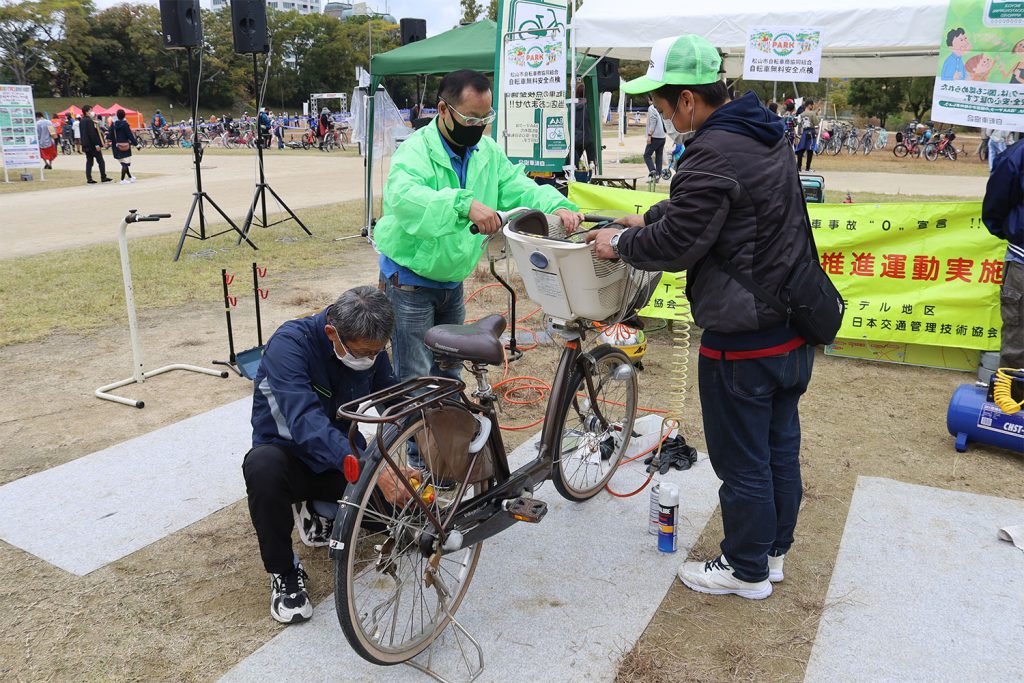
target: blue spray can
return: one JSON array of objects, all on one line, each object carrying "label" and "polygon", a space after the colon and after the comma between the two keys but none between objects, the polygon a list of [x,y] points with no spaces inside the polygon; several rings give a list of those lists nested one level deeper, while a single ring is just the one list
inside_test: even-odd
[{"label": "blue spray can", "polygon": [[675,552],[677,545],[677,524],[679,501],[679,490],[677,485],[671,483],[661,482],[659,496],[659,517],[658,550],[664,552]]}]

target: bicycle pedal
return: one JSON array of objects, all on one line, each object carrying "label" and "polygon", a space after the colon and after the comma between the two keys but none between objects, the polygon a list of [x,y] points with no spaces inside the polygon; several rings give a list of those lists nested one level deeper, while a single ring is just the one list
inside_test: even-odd
[{"label": "bicycle pedal", "polygon": [[539,523],[547,513],[548,507],[546,503],[536,499],[520,497],[509,503],[506,509],[508,513],[517,520],[530,523]]}]

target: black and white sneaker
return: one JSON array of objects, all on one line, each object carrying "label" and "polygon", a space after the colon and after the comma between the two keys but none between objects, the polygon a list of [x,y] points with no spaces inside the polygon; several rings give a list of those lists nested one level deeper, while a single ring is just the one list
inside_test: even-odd
[{"label": "black and white sneaker", "polygon": [[279,622],[287,624],[302,622],[309,619],[312,615],[313,609],[305,588],[305,580],[309,578],[299,562],[290,573],[284,574],[272,574],[271,616]]},{"label": "black and white sneaker", "polygon": [[320,515],[314,510],[310,501],[304,501],[300,503],[293,504],[293,516],[300,540],[306,545],[312,547],[328,546],[333,528],[334,520]]}]

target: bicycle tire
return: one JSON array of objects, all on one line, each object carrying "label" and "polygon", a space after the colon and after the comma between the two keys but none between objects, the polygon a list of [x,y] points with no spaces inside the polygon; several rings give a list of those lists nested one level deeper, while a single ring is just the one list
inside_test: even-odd
[{"label": "bicycle tire", "polygon": [[924,154],[925,159],[931,162],[935,161],[938,157],[939,153],[936,146],[932,144],[927,144],[929,145],[925,145]]},{"label": "bicycle tire", "polygon": [[309,141],[307,139],[303,139],[301,145],[302,145],[302,149],[306,150],[310,149],[311,145]]},{"label": "bicycle tire", "polygon": [[874,147],[870,134],[864,136],[862,143],[862,151],[865,156],[870,155]]},{"label": "bicycle tire", "polygon": [[[445,586],[453,596],[447,611],[430,613],[429,598],[440,592],[435,589],[425,589],[405,602],[413,606],[408,619],[397,617],[403,602],[399,599],[404,590],[422,589],[427,562],[417,547],[418,536],[427,523],[421,509],[410,501],[399,511],[387,503],[376,489],[376,483],[387,465],[373,439],[364,457],[364,467],[374,468],[345,492],[335,523],[338,542],[334,555],[335,607],[340,626],[351,647],[364,659],[378,665],[399,664],[421,653],[442,633],[461,604],[476,569],[482,542],[441,556],[442,577],[450,584],[455,580],[452,568],[460,572],[457,587]],[[426,428],[423,418],[415,415],[402,429],[392,426],[387,427],[383,436],[385,447],[399,466],[406,466],[406,455],[400,451],[417,432]],[[386,593],[389,579],[397,584],[404,577],[408,584],[395,589],[397,594],[370,609],[374,591]],[[389,618],[393,630],[400,622],[403,636],[412,633],[408,643],[394,646],[396,631],[392,630],[388,646],[383,645]],[[484,481],[465,494],[468,498],[487,489]],[[446,492],[435,491],[435,512]],[[390,509],[387,515],[379,511]]]},{"label": "bicycle tire", "polygon": [[983,142],[979,145],[978,152],[978,156],[981,161],[987,163],[989,158],[989,151],[987,142]]},{"label": "bicycle tire", "polygon": [[951,143],[945,147],[943,151],[945,156],[951,161],[957,161],[958,155],[957,149]]},{"label": "bicycle tire", "polygon": [[893,147],[893,152],[894,156],[898,158],[904,158],[908,155],[909,151],[905,144],[899,143]]},{"label": "bicycle tire", "polygon": [[847,153],[851,155],[855,155],[859,149],[860,145],[860,139],[854,135],[848,137],[845,145]]},{"label": "bicycle tire", "polygon": [[[601,369],[608,365],[608,373],[598,372],[594,380],[598,399],[602,404],[602,413],[610,423],[618,426],[598,432],[597,418],[590,409],[584,375],[578,366],[570,375],[568,382],[568,397],[559,408],[548,427],[557,435],[555,443],[559,444],[560,452],[554,455],[551,477],[556,490],[566,499],[577,502],[588,500],[601,491],[612,477],[629,443],[636,417],[638,392],[636,372],[628,356],[622,350],[603,344],[589,354],[593,360],[592,368]],[[604,398],[601,391],[609,382],[626,385],[626,396]],[[566,430],[567,423],[574,411],[579,423]],[[598,475],[592,481],[586,476],[592,466],[598,467]],[[628,376],[615,377],[621,367],[629,367]],[[611,438],[613,451],[606,457],[603,451]],[[575,481],[582,468],[584,486],[577,486]]]}]

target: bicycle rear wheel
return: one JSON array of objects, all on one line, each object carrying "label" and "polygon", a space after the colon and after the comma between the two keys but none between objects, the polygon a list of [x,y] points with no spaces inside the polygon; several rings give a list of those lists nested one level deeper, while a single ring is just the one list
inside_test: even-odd
[{"label": "bicycle rear wheel", "polygon": [[924,155],[926,160],[931,161],[935,161],[939,156],[936,145],[932,144],[927,144],[924,149]]},{"label": "bicycle rear wheel", "polygon": [[956,161],[958,157],[958,151],[951,142],[944,148],[943,152],[946,157],[951,161]]},{"label": "bicycle rear wheel", "polygon": [[[636,416],[638,391],[636,371],[625,352],[607,345],[601,345],[591,353],[593,360],[586,374],[578,368],[571,373],[568,383],[569,394],[548,426],[554,435],[553,442],[558,450],[554,455],[552,480],[557,492],[571,501],[585,501],[602,490],[613,475],[630,441]],[[590,401],[586,382],[588,373],[593,385],[600,413],[605,419],[604,425]]]},{"label": "bicycle rear wheel", "polygon": [[[336,611],[342,631],[352,648],[363,658],[378,665],[391,665],[403,662],[421,653],[441,634],[460,605],[475,571],[482,543],[440,555],[436,574],[430,572],[431,560],[422,552],[432,553],[434,529],[420,507],[411,501],[399,508],[387,503],[376,485],[388,466],[373,443],[363,460],[373,471],[345,494],[336,522],[340,544],[334,553]],[[385,449],[399,467],[408,467],[408,441],[427,429],[423,418],[416,418],[401,430],[390,426],[384,436]],[[455,502],[456,490],[444,491],[434,488],[430,510],[441,519]],[[487,489],[486,481],[468,490],[463,496],[467,499]],[[432,476],[426,471],[420,490],[425,495]]]}]

